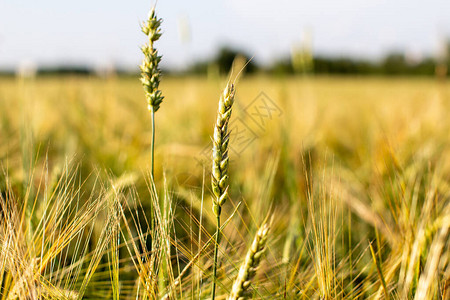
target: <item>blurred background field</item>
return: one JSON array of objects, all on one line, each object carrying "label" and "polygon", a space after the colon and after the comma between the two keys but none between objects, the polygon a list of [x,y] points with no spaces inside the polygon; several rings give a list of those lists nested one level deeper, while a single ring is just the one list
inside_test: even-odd
[{"label": "blurred background field", "polygon": [[[247,76],[240,80],[233,120],[238,120],[248,127],[247,138],[256,137],[245,149],[238,148],[240,153],[232,152],[243,170],[261,159],[252,160],[256,154],[265,156],[282,151],[291,158],[299,158],[304,151],[320,152],[322,158],[327,150],[330,158],[356,172],[365,168],[384,171],[384,154],[408,161],[432,145],[439,149],[447,144],[448,123],[446,119],[450,89],[448,83],[429,78],[394,77],[333,77],[295,76],[285,77],[261,76]],[[105,168],[118,175],[126,171],[138,171],[148,163],[149,139],[149,118],[140,84],[136,77],[112,77],[107,79],[71,76],[65,77],[40,77],[33,79],[1,79],[0,84],[0,96],[2,111],[2,157],[8,159],[11,170],[18,170],[25,148],[31,145],[39,161],[47,155],[53,161],[63,161],[68,156],[76,156],[88,163],[86,168],[95,166]],[[200,76],[176,77],[164,76],[162,83],[166,110],[158,115],[158,172],[160,176],[163,167],[168,170],[177,169],[180,173],[192,169],[197,162],[191,158],[200,158],[210,141],[217,103],[217,95],[226,81],[224,77],[205,78]],[[261,107],[255,116],[252,106],[261,106],[261,92],[271,108]]]}]

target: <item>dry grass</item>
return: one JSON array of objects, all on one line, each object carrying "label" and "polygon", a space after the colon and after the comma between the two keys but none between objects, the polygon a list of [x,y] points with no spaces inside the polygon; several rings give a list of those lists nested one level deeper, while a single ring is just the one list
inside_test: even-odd
[{"label": "dry grass", "polygon": [[[268,299],[446,299],[449,295],[450,148],[448,139],[450,86],[445,82],[416,78],[273,78],[260,76],[241,78],[230,124],[231,133],[239,119],[258,136],[241,152],[235,136],[230,135],[229,200],[222,206],[222,237],[217,272],[217,299],[229,297],[237,273],[246,256],[249,241],[270,210],[273,216],[269,243],[248,297]],[[160,86],[166,100],[158,115],[158,142],[155,152],[155,185],[147,171],[150,163],[148,115],[137,78],[67,78],[0,79],[0,120],[0,217],[0,299],[150,299],[164,297],[171,299],[208,298],[211,292],[216,217],[212,211],[212,193],[208,183],[216,100],[225,82],[219,78],[164,78]],[[263,91],[282,110],[260,127],[244,110]],[[150,229],[150,206],[155,209],[155,227]]]}]

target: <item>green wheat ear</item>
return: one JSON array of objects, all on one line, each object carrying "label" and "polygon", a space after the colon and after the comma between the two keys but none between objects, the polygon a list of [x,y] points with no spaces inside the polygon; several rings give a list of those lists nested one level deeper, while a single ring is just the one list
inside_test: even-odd
[{"label": "green wheat ear", "polygon": [[239,271],[237,278],[235,279],[231,293],[228,298],[228,300],[240,300],[248,298],[248,291],[252,280],[260,263],[261,259],[266,247],[267,238],[269,230],[269,224],[266,223],[258,230],[250,248],[247,253],[245,260],[242,264]]},{"label": "green wheat ear", "polygon": [[229,139],[230,135],[228,128],[229,121],[231,117],[232,110],[232,106],[234,102],[235,89],[233,84],[228,84],[219,100],[219,105],[217,119],[214,129],[212,168],[212,190],[215,197],[213,200],[213,211],[217,218],[221,213],[221,208],[227,199],[228,181],[228,165],[229,161],[228,152]]},{"label": "green wheat ear", "polygon": [[147,21],[143,23],[142,28],[143,33],[148,36],[149,42],[143,46],[141,49],[144,55],[144,59],[142,64],[140,67],[142,76],[141,81],[144,87],[148,104],[148,109],[156,112],[159,108],[163,98],[161,91],[159,90],[160,76],[159,64],[161,60],[161,56],[158,56],[158,52],[154,47],[154,42],[158,40],[161,36],[160,26],[163,20],[157,18],[155,11],[155,8],[152,8]]}]

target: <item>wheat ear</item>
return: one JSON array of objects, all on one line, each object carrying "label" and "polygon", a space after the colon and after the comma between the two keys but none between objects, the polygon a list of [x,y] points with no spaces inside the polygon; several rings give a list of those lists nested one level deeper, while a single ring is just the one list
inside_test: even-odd
[{"label": "wheat ear", "polygon": [[266,243],[269,230],[269,225],[266,223],[258,230],[250,248],[247,253],[245,260],[241,266],[237,277],[233,285],[231,293],[228,298],[228,300],[242,300],[247,298],[246,293],[251,283],[252,278],[255,276],[256,272],[261,260],[261,258],[265,250]]},{"label": "wheat ear", "polygon": [[232,84],[226,87],[220,98],[217,120],[214,129],[213,152],[212,177],[212,190],[215,197],[213,200],[213,211],[216,216],[220,216],[221,212],[221,207],[225,202],[227,197],[228,181],[228,167],[229,159],[228,155],[229,135],[228,126],[232,111],[232,106],[234,102],[234,98],[235,90]]},{"label": "wheat ear", "polygon": [[154,42],[158,40],[161,36],[160,26],[163,20],[157,18],[154,6],[150,12],[150,13],[147,21],[143,23],[142,28],[143,33],[148,36],[149,42],[143,46],[141,49],[144,55],[144,59],[140,67],[141,71],[141,79],[145,92],[148,105],[148,109],[151,113],[152,123],[151,161],[151,175],[154,176],[154,152],[155,130],[155,113],[159,108],[164,97],[159,89],[160,77],[160,71],[158,66],[162,56],[158,56],[158,52],[154,47]]},{"label": "wheat ear", "polygon": [[232,107],[234,102],[235,89],[233,84],[228,84],[220,97],[217,119],[214,129],[212,168],[212,174],[211,178],[212,182],[212,190],[214,195],[213,200],[213,211],[217,219],[216,236],[214,252],[213,281],[211,299],[214,300],[215,296],[217,270],[218,252],[218,248],[220,241],[220,217],[222,205],[224,204],[228,196],[228,165],[229,161],[228,152],[229,138],[230,136],[228,126],[232,111]]}]

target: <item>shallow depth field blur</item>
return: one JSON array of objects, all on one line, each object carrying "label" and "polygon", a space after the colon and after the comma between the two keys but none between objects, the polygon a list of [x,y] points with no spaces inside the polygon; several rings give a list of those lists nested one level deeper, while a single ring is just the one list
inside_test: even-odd
[{"label": "shallow depth field blur", "polygon": [[[220,246],[217,293],[218,300],[227,297],[257,230],[266,222],[270,223],[266,248],[248,291],[250,299],[447,299],[450,295],[450,144],[450,86],[447,81],[433,78],[391,77],[371,77],[269,76],[242,76],[236,85],[236,100],[230,126],[230,199],[223,208],[223,235]],[[19,299],[26,294],[47,299],[205,299],[210,296],[213,249],[210,239],[216,227],[211,207],[211,141],[219,97],[228,78],[209,76],[163,77],[161,83],[164,102],[156,116],[155,185],[149,176],[150,154],[150,117],[140,81],[134,77],[49,77],[0,79],[0,250],[0,299]],[[151,224],[149,214],[154,209],[156,216],[155,224]]]}]

